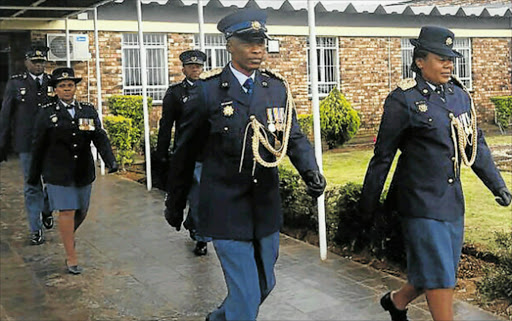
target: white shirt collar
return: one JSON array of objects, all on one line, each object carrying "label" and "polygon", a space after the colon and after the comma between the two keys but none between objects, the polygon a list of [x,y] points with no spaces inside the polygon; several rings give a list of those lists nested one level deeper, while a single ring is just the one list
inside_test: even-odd
[{"label": "white shirt collar", "polygon": [[255,71],[249,76],[247,76],[234,68],[231,62],[230,61],[229,66],[232,72],[239,82],[242,87],[243,87],[243,85],[248,78],[252,78],[254,81],[255,77]]},{"label": "white shirt collar", "polygon": [[189,85],[193,86],[194,84],[194,82],[190,81],[187,77],[186,80],[187,81]]},{"label": "white shirt collar", "polygon": [[41,79],[42,81],[43,77],[43,74],[42,74],[38,76],[35,75],[29,72],[29,73],[32,78],[32,79],[36,80],[37,79]]},{"label": "white shirt collar", "polygon": [[69,104],[68,104],[63,101],[59,99],[59,100],[64,106],[65,107],[69,106],[67,105],[73,105],[71,106],[76,107],[76,100],[74,100]]}]

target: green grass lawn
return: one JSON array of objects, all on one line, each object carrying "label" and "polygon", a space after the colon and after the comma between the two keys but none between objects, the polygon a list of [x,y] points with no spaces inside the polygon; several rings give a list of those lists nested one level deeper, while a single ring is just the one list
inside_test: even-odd
[{"label": "green grass lawn", "polygon": [[[490,250],[494,249],[494,231],[511,231],[512,227],[512,207],[503,208],[496,203],[492,194],[471,170],[464,166],[461,175],[466,202],[466,229],[465,240],[469,243],[477,243]],[[323,166],[328,185],[341,185],[351,182],[362,183],[370,159],[373,154],[373,150],[359,150],[355,149],[352,151],[328,151],[323,154]],[[493,136],[486,139],[490,146],[495,145],[512,144],[512,136]],[[512,187],[512,172],[501,172],[510,190]],[[386,189],[389,185],[396,163],[396,158],[386,183]]]}]

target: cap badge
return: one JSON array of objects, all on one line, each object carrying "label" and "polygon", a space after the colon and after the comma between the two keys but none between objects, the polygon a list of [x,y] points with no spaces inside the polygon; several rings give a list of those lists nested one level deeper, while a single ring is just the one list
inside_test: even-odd
[{"label": "cap badge", "polygon": [[258,30],[261,29],[261,25],[259,21],[252,21],[252,25],[251,23],[252,29]]},{"label": "cap badge", "polygon": [[42,52],[38,50],[36,50],[35,53],[37,56],[42,56]]},{"label": "cap badge", "polygon": [[195,62],[199,59],[195,56],[194,56],[190,58],[191,60],[191,61]]},{"label": "cap badge", "polygon": [[447,37],[445,43],[445,44],[449,46],[453,44],[453,39],[451,37]]},{"label": "cap badge", "polygon": [[62,77],[64,78],[68,78],[69,76],[70,75],[66,72],[62,72]]},{"label": "cap badge", "polygon": [[225,117],[229,117],[233,115],[234,113],[234,109],[232,105],[233,102],[232,101],[228,101],[230,102],[221,103],[221,106],[223,106],[223,114]]}]

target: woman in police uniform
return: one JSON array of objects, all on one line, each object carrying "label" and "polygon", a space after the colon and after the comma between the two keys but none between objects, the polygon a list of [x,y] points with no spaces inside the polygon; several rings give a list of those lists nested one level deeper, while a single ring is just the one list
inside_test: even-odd
[{"label": "woman in police uniform", "polygon": [[80,274],[83,270],[78,264],[75,248],[74,233],[84,220],[88,209],[91,191],[91,185],[95,178],[95,168],[90,146],[91,140],[97,148],[106,164],[110,168],[109,173],[118,170],[108,137],[102,128],[96,110],[91,104],[79,102],[74,99],[77,84],[82,80],[74,76],[74,71],[70,68],[58,68],[53,71],[50,83],[54,88],[56,96],[54,101],[43,106],[36,118],[33,146],[33,157],[30,170],[29,181],[37,181],[41,174],[47,186],[51,210],[59,212],[59,229],[67,255],[66,264],[69,273]]},{"label": "woman in police uniform", "polygon": [[370,215],[375,212],[385,180],[397,150],[402,150],[386,202],[402,216],[402,229],[406,247],[408,283],[399,290],[387,293],[381,300],[382,307],[390,313],[392,320],[407,320],[406,305],[425,292],[433,320],[453,320],[453,289],[456,283],[456,273],[463,242],[464,218],[464,201],[460,177],[460,164],[469,165],[495,196],[498,203],[503,206],[509,206],[511,195],[493,161],[483,135],[476,125],[476,112],[470,96],[464,85],[452,75],[454,58],[462,56],[452,49],[455,36],[449,29],[433,26],[422,27],[419,39],[410,40],[415,47],[411,69],[417,73],[416,79],[405,79],[386,99],[375,150],[366,174],[360,207],[363,215]]}]

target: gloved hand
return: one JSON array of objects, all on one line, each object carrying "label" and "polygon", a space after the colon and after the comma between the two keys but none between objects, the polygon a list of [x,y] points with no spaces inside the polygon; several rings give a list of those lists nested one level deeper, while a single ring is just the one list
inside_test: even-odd
[{"label": "gloved hand", "polygon": [[306,184],[307,188],[307,194],[315,198],[317,198],[322,195],[326,187],[326,181],[323,175],[318,171],[309,170],[311,171],[307,171],[304,175],[304,180]]},{"label": "gloved hand", "polygon": [[169,195],[166,196],[165,205],[166,207],[164,211],[164,216],[169,225],[175,228],[177,230],[175,231],[180,231],[183,220],[184,215],[183,214],[183,210],[179,211],[180,210],[174,210],[171,205],[169,199]]},{"label": "gloved hand", "polygon": [[108,171],[109,175],[111,173],[114,173],[118,171],[118,165],[116,161],[113,161],[113,162]]},{"label": "gloved hand", "polygon": [[507,187],[501,187],[495,195],[495,199],[498,204],[505,207],[510,205],[512,199],[512,195],[511,194]]}]

